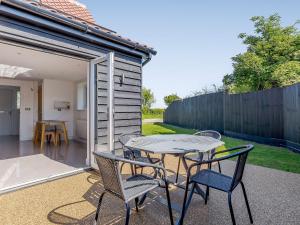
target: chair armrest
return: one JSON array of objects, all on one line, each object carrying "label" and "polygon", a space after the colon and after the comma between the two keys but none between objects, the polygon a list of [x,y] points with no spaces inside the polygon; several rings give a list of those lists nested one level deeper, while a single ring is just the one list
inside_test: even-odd
[{"label": "chair armrest", "polygon": [[122,162],[127,163],[134,165],[136,165],[144,167],[149,167],[154,168],[163,172],[165,179],[166,177],[166,169],[163,167],[156,164],[147,163],[143,162],[135,161],[136,160],[125,159],[125,158],[114,155],[110,152],[93,152],[93,153],[97,158],[97,156],[104,157],[114,160]]},{"label": "chair armrest", "polygon": [[128,163],[134,165],[136,165],[144,167],[150,167],[155,169],[160,170],[163,172],[163,178],[166,182],[167,177],[167,173],[165,168],[156,164],[147,163],[143,162],[135,161],[136,160],[131,160],[120,157],[116,157],[116,160],[121,162]]},{"label": "chair armrest", "polygon": [[131,160],[120,157],[117,157],[116,155],[116,160],[119,161],[124,162],[135,165],[146,167],[150,167],[158,169],[164,170],[165,168],[156,164],[147,163],[143,162],[140,162],[135,160]]},{"label": "chair armrest", "polygon": [[[224,160],[232,158],[238,155],[239,153],[239,152],[237,153],[233,153],[229,155],[228,155],[218,158],[213,159],[213,155],[212,158],[209,160],[202,160],[204,161],[194,163],[189,167],[187,176],[189,179],[189,177],[191,173],[192,168],[196,167],[194,166],[199,166],[203,164],[211,164],[215,162],[219,162]],[[250,144],[250,145],[239,146],[237,147],[222,151],[216,153],[221,153],[228,152],[240,149],[244,149],[246,150],[254,148],[252,147],[254,146]],[[217,154],[212,154],[215,155]]]},{"label": "chair armrest", "polygon": [[253,147],[253,145],[245,145],[243,146],[239,146],[232,148],[216,152],[211,155],[211,159],[213,159],[216,155],[228,152],[234,151],[240,149],[247,148],[251,146]]}]

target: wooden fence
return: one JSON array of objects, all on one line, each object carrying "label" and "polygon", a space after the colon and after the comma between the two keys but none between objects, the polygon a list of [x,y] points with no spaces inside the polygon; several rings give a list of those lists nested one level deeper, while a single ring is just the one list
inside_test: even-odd
[{"label": "wooden fence", "polygon": [[216,130],[227,135],[270,144],[281,145],[286,145],[300,150],[300,83],[283,88],[277,88],[256,92],[241,94],[234,94],[216,93],[197,96],[188,98],[178,101],[173,102],[166,110],[164,116],[164,122],[180,126],[202,130],[209,129]]}]

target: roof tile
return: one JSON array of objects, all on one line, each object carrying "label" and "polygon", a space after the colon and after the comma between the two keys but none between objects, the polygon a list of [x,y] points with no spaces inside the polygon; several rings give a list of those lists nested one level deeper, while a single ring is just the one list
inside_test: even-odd
[{"label": "roof tile", "polygon": [[64,13],[68,14],[83,20],[87,22],[94,23],[95,23],[95,21],[92,15],[86,7],[82,4],[75,0],[40,0],[40,4],[44,6],[52,8]]}]

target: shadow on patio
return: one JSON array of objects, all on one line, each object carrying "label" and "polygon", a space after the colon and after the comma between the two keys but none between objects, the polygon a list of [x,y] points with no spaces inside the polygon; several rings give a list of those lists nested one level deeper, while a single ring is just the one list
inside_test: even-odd
[{"label": "shadow on patio", "polygon": [[[247,165],[244,179],[254,219],[254,224],[296,224],[300,220],[299,209],[299,195],[296,194],[300,187],[300,177],[298,174],[288,173],[256,166]],[[53,209],[48,215],[48,219],[51,223],[58,224],[93,224],[95,212],[99,197],[103,189],[101,181],[96,173],[91,171],[84,182],[88,182],[91,186],[83,196],[83,200],[62,205]],[[185,224],[231,224],[231,220],[227,203],[227,194],[212,190],[208,204],[204,205],[204,201],[200,196],[194,197],[185,220]],[[157,189],[150,194],[141,210],[137,214],[132,204],[130,224],[169,224],[167,207],[159,201],[160,195],[165,198],[163,190]],[[124,224],[125,218],[125,210],[122,202],[116,198],[106,194],[101,209],[101,224]],[[250,224],[247,213],[245,204],[240,186],[233,195],[233,203],[237,224]],[[172,201],[176,209],[181,207],[183,196],[183,190],[171,186],[170,192]],[[226,161],[222,165],[226,174],[232,173],[234,166],[234,162]],[[176,168],[176,162],[174,158],[169,157],[166,166],[172,169]],[[174,210],[174,219],[178,218],[180,214]],[[181,181],[185,179],[185,176],[180,176]]]}]

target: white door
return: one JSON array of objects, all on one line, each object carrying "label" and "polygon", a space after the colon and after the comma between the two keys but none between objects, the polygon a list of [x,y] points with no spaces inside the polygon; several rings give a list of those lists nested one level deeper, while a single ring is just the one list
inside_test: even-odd
[{"label": "white door", "polygon": [[13,91],[9,89],[0,89],[0,136],[7,135],[11,135],[12,131],[12,122],[13,102]]},{"label": "white door", "polygon": [[90,74],[89,91],[90,89],[89,107],[90,111],[89,116],[89,125],[90,123],[89,132],[90,130],[89,136],[90,161],[92,167],[97,168],[94,157],[92,152],[97,151],[112,151],[114,147],[114,130],[113,117],[114,113],[113,108],[113,93],[114,83],[113,79],[114,69],[114,53],[112,52],[103,57],[92,60],[90,64]]}]

